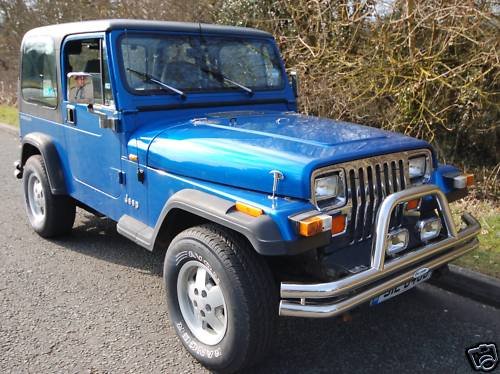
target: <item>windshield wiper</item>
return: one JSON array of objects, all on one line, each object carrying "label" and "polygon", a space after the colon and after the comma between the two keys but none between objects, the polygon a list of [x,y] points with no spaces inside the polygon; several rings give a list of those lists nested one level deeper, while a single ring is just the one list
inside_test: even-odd
[{"label": "windshield wiper", "polygon": [[186,99],[186,94],[182,91],[165,83],[151,75],[147,73],[138,71],[135,70],[130,68],[126,68],[126,70],[136,74],[137,75],[141,77],[142,77],[145,82],[150,82],[156,84],[173,92],[179,95],[182,99]]},{"label": "windshield wiper", "polygon": [[220,72],[209,69],[205,67],[201,67],[200,69],[204,72],[205,72],[214,76],[215,77],[219,80],[227,81],[228,82],[240,88],[246,92],[251,96],[253,95],[253,90],[233,80],[232,80]]}]

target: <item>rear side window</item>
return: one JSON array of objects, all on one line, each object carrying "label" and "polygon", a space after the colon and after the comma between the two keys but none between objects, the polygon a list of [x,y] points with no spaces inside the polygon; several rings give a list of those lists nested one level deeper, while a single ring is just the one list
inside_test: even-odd
[{"label": "rear side window", "polygon": [[23,42],[22,55],[21,86],[22,97],[27,101],[54,108],[57,106],[57,86],[56,59],[54,41],[49,37],[33,37]]}]

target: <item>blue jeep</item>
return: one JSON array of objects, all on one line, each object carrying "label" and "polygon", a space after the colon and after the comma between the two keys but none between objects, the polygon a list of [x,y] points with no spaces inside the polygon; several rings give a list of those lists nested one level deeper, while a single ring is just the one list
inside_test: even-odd
[{"label": "blue jeep", "polygon": [[23,39],[19,93],[21,152],[14,174],[22,180],[29,223],[44,238],[69,233],[74,223],[76,206],[116,221],[118,232],[148,250],[165,250],[164,275],[169,317],[184,347],[207,368],[231,373],[255,363],[269,351],[278,315],[321,318],[337,316],[365,302],[377,304],[429,278],[433,272],[477,246],[480,226],[470,214],[463,214],[461,227],[455,226],[448,202],[464,197],[474,178],[451,166],[439,164],[434,151],[427,142],[361,125],[302,115],[297,112],[297,75],[288,75],[271,34],[253,29],[200,24],[122,20],[104,20],[42,27],[29,31]]}]

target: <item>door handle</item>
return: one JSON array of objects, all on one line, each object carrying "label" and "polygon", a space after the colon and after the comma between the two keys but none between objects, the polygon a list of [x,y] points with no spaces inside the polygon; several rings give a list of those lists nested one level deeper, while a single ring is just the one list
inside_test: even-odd
[{"label": "door handle", "polygon": [[73,105],[68,104],[66,107],[66,122],[69,124],[76,125],[76,115],[75,106]]}]

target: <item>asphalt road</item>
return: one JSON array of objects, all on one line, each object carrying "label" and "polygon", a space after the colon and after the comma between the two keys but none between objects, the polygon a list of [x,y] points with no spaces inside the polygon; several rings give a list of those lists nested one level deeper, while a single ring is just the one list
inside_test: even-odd
[{"label": "asphalt road", "polygon": [[[28,225],[23,206],[20,182],[13,178],[12,163],[18,156],[18,144],[15,137],[0,130],[0,307],[0,373],[71,373],[76,372],[99,373],[147,372],[158,373],[206,372],[184,350],[168,322],[161,278],[162,259],[133,244],[116,233],[114,223],[79,211],[73,234],[63,240],[44,240],[35,235]],[[339,319],[319,320],[295,319],[281,319],[274,349],[264,363],[252,371],[261,373],[308,372],[314,373],[455,372],[471,372],[465,353],[466,348],[481,342],[500,342],[500,310],[489,307],[427,285],[422,286],[375,307],[363,307],[354,312],[352,321],[343,322]]]}]

